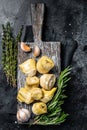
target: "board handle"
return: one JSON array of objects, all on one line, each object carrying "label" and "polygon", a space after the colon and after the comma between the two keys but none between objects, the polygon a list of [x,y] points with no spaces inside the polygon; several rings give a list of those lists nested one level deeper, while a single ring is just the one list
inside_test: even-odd
[{"label": "board handle", "polygon": [[42,28],[43,24],[44,12],[44,4],[42,3],[39,3],[35,4],[31,4],[31,9],[32,21],[33,33],[34,37],[34,41],[37,42],[41,42],[41,37],[42,39],[41,35],[42,37]]}]

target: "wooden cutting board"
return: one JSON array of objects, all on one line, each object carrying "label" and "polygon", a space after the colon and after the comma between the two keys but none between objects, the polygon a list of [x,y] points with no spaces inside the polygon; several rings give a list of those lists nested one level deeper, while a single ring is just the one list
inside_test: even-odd
[{"label": "wooden cutting board", "polygon": [[[40,57],[36,58],[37,61],[42,55],[46,55],[51,58],[52,58],[53,62],[54,60],[55,66],[52,70],[51,73],[53,73],[58,77],[61,70],[61,66],[60,51],[60,42],[44,42],[41,40],[42,32],[43,21],[44,15],[44,4],[39,3],[37,4],[32,4],[31,7],[32,23],[33,32],[34,38],[34,42],[30,43],[32,42],[27,43],[33,48],[36,44],[37,45],[39,46],[41,50],[41,54]],[[30,58],[34,58],[33,56],[33,52],[29,53],[26,53],[21,50],[20,45],[19,43],[18,48],[18,65],[22,63],[28,59]],[[22,87],[24,87],[25,81],[25,74],[20,71],[19,66],[18,68],[17,83],[18,90]],[[29,109],[31,112],[31,105],[27,105],[23,103],[18,102],[17,107],[18,110],[21,107]],[[31,118],[30,118],[28,123],[32,123],[33,121],[34,116],[35,115],[31,114]]]}]

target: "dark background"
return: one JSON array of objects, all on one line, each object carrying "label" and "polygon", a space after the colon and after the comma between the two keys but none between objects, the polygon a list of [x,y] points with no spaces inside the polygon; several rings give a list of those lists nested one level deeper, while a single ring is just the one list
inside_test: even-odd
[{"label": "dark background", "polygon": [[[16,100],[17,88],[13,88],[8,85],[6,81],[5,75],[3,73],[2,66],[0,65],[0,130],[26,130],[31,129],[36,130],[54,130],[52,129],[59,130],[87,130],[87,1],[85,0],[14,0],[0,0],[0,58],[2,54],[1,52],[2,50],[1,45],[1,37],[2,31],[1,24],[5,23],[8,21],[10,21],[14,29],[15,34],[17,33],[21,25],[25,25],[25,32],[26,36],[24,37],[23,35],[22,40],[27,41],[32,41],[33,39],[32,34],[30,8],[30,3],[34,3],[41,2],[45,3],[46,6],[45,11],[45,18],[43,28],[43,40],[46,41],[60,41],[62,44],[61,55],[62,65],[62,69],[68,65],[72,65],[72,71],[71,75],[72,79],[68,86],[66,90],[66,93],[68,97],[63,108],[66,112],[70,114],[69,118],[67,119],[65,123],[64,123],[59,126],[30,126],[32,127],[26,126],[21,126],[17,124],[16,123],[16,105],[17,101]],[[1,65],[1,57],[0,59],[0,63]]]}]

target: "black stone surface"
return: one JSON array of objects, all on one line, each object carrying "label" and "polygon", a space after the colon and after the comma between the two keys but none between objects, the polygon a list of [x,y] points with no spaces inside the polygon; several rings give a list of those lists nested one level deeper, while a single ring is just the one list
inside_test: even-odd
[{"label": "black stone surface", "polygon": [[[32,27],[27,25],[31,25],[30,10],[30,3],[43,2],[46,4],[45,18],[43,28],[44,28],[43,35],[43,40],[46,41],[61,41],[62,43],[61,57],[62,61],[62,69],[68,65],[72,65],[72,71],[71,75],[72,79],[67,88],[66,93],[68,97],[65,102],[63,108],[66,112],[70,114],[69,118],[67,119],[65,123],[64,123],[59,126],[31,126],[31,127],[23,125],[21,126],[17,124],[16,123],[16,95],[17,91],[16,88],[12,88],[7,84],[5,76],[3,73],[2,66],[0,65],[0,130],[26,130],[30,129],[35,130],[54,130],[52,129],[59,130],[87,130],[87,1],[85,0],[45,0],[19,0],[10,0],[4,1],[6,0],[0,1],[0,33],[1,31],[1,24],[4,23],[9,20],[12,24],[15,30],[16,33],[20,27],[20,25],[25,24],[26,30],[26,36],[24,37],[24,41],[33,41],[32,34]],[[0,57],[1,55],[1,43],[0,45]],[[0,59],[0,63],[1,63],[1,57]],[[1,42],[1,38],[0,36],[0,40]]]}]

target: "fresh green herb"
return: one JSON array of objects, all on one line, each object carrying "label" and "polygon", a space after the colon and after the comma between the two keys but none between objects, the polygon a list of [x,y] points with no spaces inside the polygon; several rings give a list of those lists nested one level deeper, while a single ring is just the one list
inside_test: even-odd
[{"label": "fresh green herb", "polygon": [[65,88],[67,85],[67,83],[70,79],[69,75],[71,70],[71,69],[72,68],[68,67],[63,71],[62,71],[59,77],[58,82],[58,87],[56,92],[55,95],[51,101],[47,103],[48,113],[46,114],[42,114],[44,115],[37,116],[34,118],[34,122],[33,124],[48,125],[52,125],[56,124],[54,125],[60,124],[65,121],[67,116],[69,115],[67,114],[63,111],[61,106],[62,106],[63,103],[64,105],[64,100],[67,96],[64,94],[65,90]]},{"label": "fresh green herb", "polygon": [[17,59],[18,45],[17,45],[21,38],[22,32],[23,27],[21,28],[17,36],[15,38],[13,35],[12,28],[9,22],[5,25],[7,26],[3,25],[2,26],[3,33],[2,40],[2,59],[3,69],[6,76],[8,82],[11,86],[15,87],[16,86],[17,78],[16,80],[17,66]]}]

